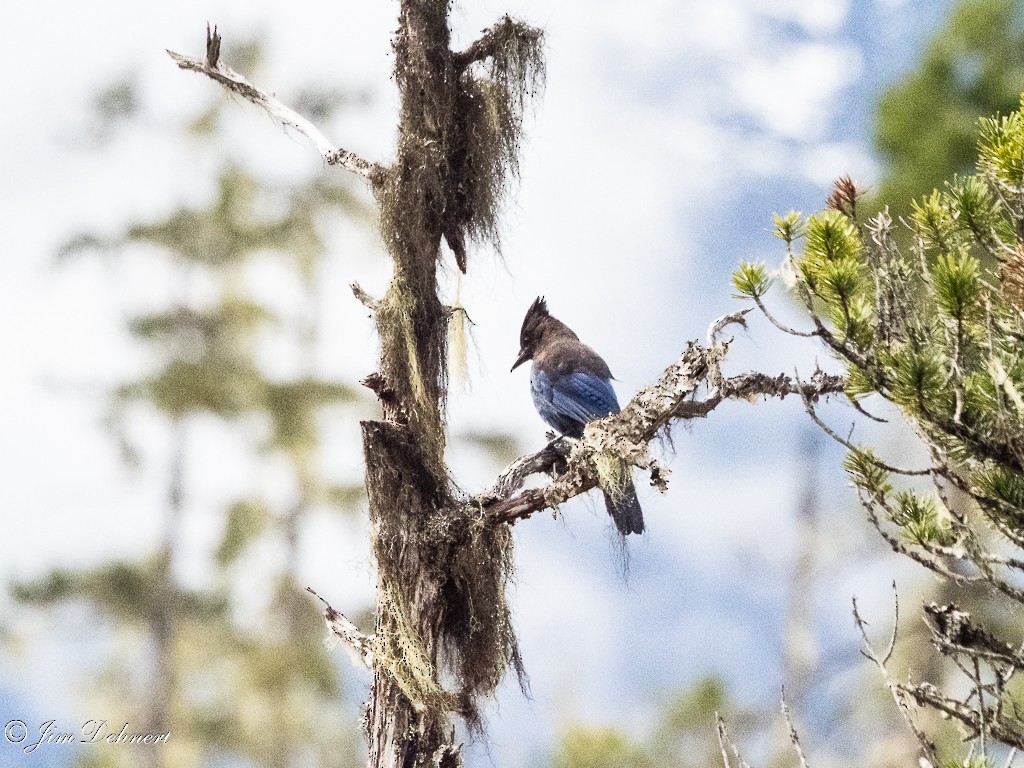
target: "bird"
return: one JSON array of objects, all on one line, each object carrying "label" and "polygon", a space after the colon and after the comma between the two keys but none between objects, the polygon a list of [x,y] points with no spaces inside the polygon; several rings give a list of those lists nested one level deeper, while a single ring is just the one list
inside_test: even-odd
[{"label": "bird", "polygon": [[[566,325],[550,314],[544,297],[538,297],[527,311],[520,333],[520,350],[511,372],[528,360],[533,360],[530,378],[531,394],[536,409],[543,420],[560,434],[578,439],[583,437],[585,425],[595,420],[619,412],[620,408],[611,381],[613,377],[607,363]],[[613,497],[605,493],[606,508],[621,535],[640,534],[645,528],[642,511],[631,478],[627,478],[623,488]]]}]

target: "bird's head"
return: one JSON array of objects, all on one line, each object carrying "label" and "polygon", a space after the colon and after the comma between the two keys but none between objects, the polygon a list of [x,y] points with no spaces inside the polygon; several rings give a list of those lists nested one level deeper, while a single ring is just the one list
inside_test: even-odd
[{"label": "bird's head", "polygon": [[530,307],[524,319],[520,334],[520,352],[511,370],[513,370],[528,360],[533,358],[549,326],[553,323],[559,323],[548,312],[545,297],[538,297]]}]

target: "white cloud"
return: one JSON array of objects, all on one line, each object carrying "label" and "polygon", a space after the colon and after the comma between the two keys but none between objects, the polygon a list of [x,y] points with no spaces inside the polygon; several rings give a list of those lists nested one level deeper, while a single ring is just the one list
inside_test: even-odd
[{"label": "white cloud", "polygon": [[876,177],[877,171],[873,158],[862,145],[849,142],[838,142],[815,145],[807,148],[802,153],[797,165],[800,175],[815,184],[824,186],[829,184],[840,176],[848,174],[856,181],[867,184]]},{"label": "white cloud", "polygon": [[849,0],[777,0],[769,4],[758,0],[752,0],[751,5],[765,15],[772,18],[794,22],[813,35],[825,35],[835,33],[847,17],[849,10]]},{"label": "white cloud", "polygon": [[821,43],[794,43],[782,54],[760,57],[742,64],[729,77],[730,95],[744,112],[762,123],[766,129],[788,139],[817,140],[830,126],[830,120],[838,93],[860,75],[861,63],[859,54],[851,47]]}]

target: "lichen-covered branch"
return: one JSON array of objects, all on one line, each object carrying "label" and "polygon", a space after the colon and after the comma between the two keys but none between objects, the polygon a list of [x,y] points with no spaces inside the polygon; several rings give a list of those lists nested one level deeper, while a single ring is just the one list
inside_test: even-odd
[{"label": "lichen-covered branch", "polygon": [[384,167],[366,160],[351,151],[337,147],[311,122],[272,96],[248,82],[243,76],[229,67],[220,60],[221,37],[215,27],[211,30],[208,24],[206,54],[203,59],[191,58],[170,50],[166,52],[181,69],[203,74],[217,82],[231,92],[240,96],[265,110],[276,121],[297,131],[308,138],[316,147],[328,165],[335,165],[358,174],[375,184],[379,183],[384,173]]},{"label": "lichen-covered branch", "polygon": [[936,687],[928,683],[922,683],[917,685],[899,685],[900,689],[910,696],[918,705],[930,707],[965,726],[974,734],[985,732],[992,738],[1015,749],[1024,749],[1024,738],[1021,731],[1021,721],[1015,720],[1011,726],[999,720],[986,721],[986,714],[990,717],[995,714],[979,705],[974,706],[940,693]]},{"label": "lichen-covered branch", "polygon": [[486,506],[492,503],[506,499],[523,486],[527,478],[534,474],[558,472],[565,472],[565,463],[571,450],[572,444],[568,438],[557,438],[540,451],[518,458],[501,473],[490,490],[482,494],[478,498],[482,505]]},{"label": "lichen-covered branch", "polygon": [[[552,508],[599,485],[598,460],[609,456],[650,472],[652,484],[664,490],[666,471],[649,457],[647,447],[659,432],[675,421],[705,417],[725,400],[749,400],[798,394],[812,402],[824,396],[843,392],[845,381],[843,377],[816,372],[809,381],[802,381],[783,375],[771,376],[755,371],[727,378],[722,375],[720,365],[728,350],[728,341],[719,341],[706,346],[691,342],[676,362],[667,368],[656,382],[643,389],[617,414],[589,424],[581,441],[560,440],[550,444],[538,453],[519,459],[503,472],[491,489],[471,500],[472,506],[482,509],[492,523],[511,523],[546,508]],[[525,490],[515,495],[531,474],[552,473],[555,478],[544,487]],[[707,395],[699,400],[695,396],[704,388]]]}]

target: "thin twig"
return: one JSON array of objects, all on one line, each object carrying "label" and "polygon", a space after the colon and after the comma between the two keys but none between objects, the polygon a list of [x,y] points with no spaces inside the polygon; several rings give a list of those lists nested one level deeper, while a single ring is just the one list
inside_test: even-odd
[{"label": "thin twig", "polygon": [[759,295],[755,295],[753,298],[758,308],[770,323],[780,330],[789,335],[804,337],[816,337],[821,334],[817,330],[808,332],[800,331],[787,326],[773,316],[769,311]]},{"label": "thin twig", "polygon": [[978,702],[978,710],[980,719],[979,738],[979,747],[982,757],[986,762],[987,754],[986,735],[987,731],[984,692],[984,687],[982,683],[980,663],[976,655],[973,660],[973,677],[976,687]]},{"label": "thin twig", "polygon": [[[866,630],[866,623],[859,613],[856,596],[852,596],[852,608],[855,625],[860,635],[862,642],[861,654],[875,664],[889,689],[894,701],[904,720],[916,738],[924,756],[933,767],[939,765],[936,747],[927,737],[919,727],[910,712],[909,707],[902,694],[903,688],[891,679],[886,665],[890,657],[888,654],[884,660],[878,656],[868,638]],[[890,648],[895,645],[896,629],[894,625],[894,631],[890,644]]]},{"label": "thin twig", "polygon": [[732,768],[729,760],[726,742],[725,724],[719,713],[716,710],[716,727],[724,768]]},{"label": "thin twig", "polygon": [[892,631],[887,650],[881,661],[883,668],[890,660],[894,652],[898,633],[899,617],[899,600],[897,588],[895,579],[892,583],[893,597],[893,610],[894,614]]},{"label": "thin twig", "polygon": [[716,712],[717,724],[720,744],[725,754],[725,746],[728,745],[737,761],[739,768],[751,768],[740,755],[737,745],[729,738],[724,719]]},{"label": "thin twig", "polygon": [[859,401],[854,397],[850,395],[849,401],[855,410],[869,419],[877,423],[888,423],[888,420],[884,418],[876,416],[867,411]]},{"label": "thin twig", "polygon": [[869,498],[858,488],[858,493],[862,506],[867,514],[870,522],[895,552],[907,556],[930,570],[947,578],[956,584],[975,583],[986,580],[983,576],[970,576],[955,572],[934,557],[934,546],[926,543],[918,542],[920,550],[906,546],[898,537],[894,535],[883,526],[874,506],[880,506],[890,520],[895,516],[894,511],[885,498],[877,497]]},{"label": "thin twig", "polygon": [[[985,719],[974,707],[940,694],[934,686],[927,683],[917,685],[898,685],[901,691],[912,698],[918,705],[929,707],[959,722],[976,734],[980,734],[980,725]],[[1014,726],[1007,726],[998,722],[987,722],[987,732],[994,740],[999,741],[1011,747],[1024,748],[1024,735]]]},{"label": "thin twig", "polygon": [[808,766],[799,739],[798,735],[792,720],[785,696],[785,690],[783,685],[780,696],[782,714],[788,727],[790,740],[798,756],[800,768],[808,768]]},{"label": "thin twig", "polygon": [[706,338],[709,346],[715,345],[718,341],[718,336],[727,326],[735,324],[747,329],[747,324],[745,317],[753,308],[746,308],[736,312],[720,317],[709,326]]},{"label": "thin twig", "polygon": [[[817,425],[829,436],[837,442],[850,450],[868,458],[872,463],[888,472],[909,476],[918,476],[931,475],[935,473],[935,468],[914,470],[899,468],[882,461],[872,454],[867,453],[862,449],[838,434],[824,422],[818,416],[809,398],[804,393],[802,388],[796,390],[801,394],[807,414],[812,420]],[[799,373],[795,372],[798,381]]]},{"label": "thin twig", "polygon": [[362,288],[357,282],[353,282],[349,285],[351,290],[356,299],[366,307],[372,311],[376,311],[379,305],[379,300],[376,299],[364,290]]}]

